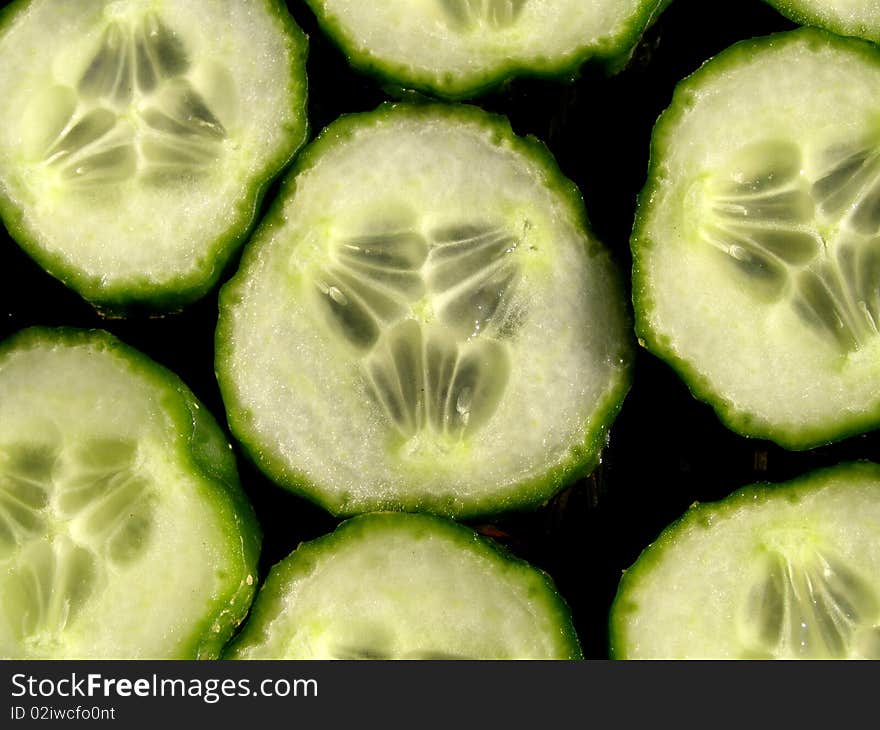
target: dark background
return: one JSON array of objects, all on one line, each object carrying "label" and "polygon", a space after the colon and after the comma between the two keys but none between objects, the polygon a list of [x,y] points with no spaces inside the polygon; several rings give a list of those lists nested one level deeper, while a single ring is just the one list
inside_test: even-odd
[{"label": "dark background", "polygon": [[[697,402],[669,367],[641,349],[636,360],[634,385],[613,428],[601,465],[590,478],[576,483],[538,510],[471,524],[506,544],[513,552],[550,573],[571,608],[586,657],[607,658],[607,618],[622,570],[632,564],[642,549],[693,502],[720,499],[738,487],[758,480],[786,480],[819,466],[880,454],[880,437],[871,434],[807,452],[790,453],[770,443],[742,438],[726,430],[709,407]],[[795,27],[760,0],[676,0],[644,38],[627,69],[612,79],[587,68],[575,84],[522,79],[474,102],[488,110],[507,115],[517,133],[535,135],[549,146],[564,173],[580,186],[595,233],[609,247],[628,281],[631,262],[628,244],[638,192],[645,181],[651,130],[656,117],[669,103],[675,84],[706,60],[738,40]],[[179,314],[158,318],[103,320],[77,295],[43,272],[0,228],[0,339],[29,325],[103,327],[177,373],[225,426],[225,416],[212,369],[217,290]],[[341,53],[322,35],[303,0],[289,0],[292,15],[309,36],[310,122],[313,136],[342,113],[369,110],[390,98],[378,81],[353,73]],[[236,446],[243,483],[255,506],[265,532],[261,574],[301,543],[332,530],[337,521],[319,508],[276,487],[257,472]],[[271,187],[263,206],[273,198],[276,186]]]}]

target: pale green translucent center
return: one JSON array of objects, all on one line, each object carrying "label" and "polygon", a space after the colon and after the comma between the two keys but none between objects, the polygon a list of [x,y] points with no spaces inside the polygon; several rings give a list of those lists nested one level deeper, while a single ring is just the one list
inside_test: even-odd
[{"label": "pale green translucent center", "polygon": [[436,0],[444,13],[448,23],[453,28],[461,32],[465,32],[477,28],[503,29],[515,23],[528,0]]},{"label": "pale green translucent center", "polygon": [[807,149],[790,141],[770,140],[739,149],[724,167],[703,181],[703,203],[698,235],[723,255],[755,297],[769,303],[785,303],[794,309],[803,324],[847,354],[856,351],[877,337],[880,324],[880,146],[868,140],[858,144],[830,145]]},{"label": "pale green translucent center", "polygon": [[328,261],[315,269],[312,276],[315,305],[338,336],[356,351],[369,393],[381,407],[391,425],[407,439],[426,431],[440,438],[456,440],[473,432],[489,420],[502,398],[510,370],[509,355],[503,340],[515,329],[521,313],[512,299],[521,275],[515,255],[520,242],[502,226],[472,221],[423,234],[414,226],[396,226],[336,242],[331,248]]},{"label": "pale green translucent center", "polygon": [[742,615],[741,630],[749,656],[780,658],[880,658],[880,601],[875,590],[867,579],[847,567],[844,560],[836,556],[833,550],[821,546],[796,550],[770,549],[765,556],[760,576],[752,586]]},{"label": "pale green translucent center", "polygon": [[[193,66],[182,40],[153,12],[136,19],[110,19],[75,88],[58,83],[33,99],[29,113],[36,123],[31,133],[31,152],[47,169],[55,171],[61,181],[72,190],[119,183],[136,177],[151,184],[166,184],[173,181],[188,180],[219,161],[227,135],[218,117],[192,83]],[[233,83],[228,73],[214,69],[228,86]]]},{"label": "pale green translucent center", "polygon": [[150,483],[136,472],[137,445],[129,440],[97,438],[68,443],[12,443],[0,445],[0,561],[3,565],[0,592],[5,619],[20,641],[56,642],[88,598],[100,588],[106,569],[135,560],[144,551],[153,527],[153,494]]}]

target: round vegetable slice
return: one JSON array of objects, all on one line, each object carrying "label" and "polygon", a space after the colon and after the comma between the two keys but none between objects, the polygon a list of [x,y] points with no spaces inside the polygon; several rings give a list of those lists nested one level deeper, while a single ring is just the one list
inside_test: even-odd
[{"label": "round vegetable slice", "polygon": [[782,14],[796,22],[821,27],[842,35],[856,36],[875,42],[880,41],[880,4],[873,0],[765,0]]},{"label": "round vegetable slice", "polygon": [[248,232],[263,188],[305,140],[305,39],[281,4],[273,0],[243,0],[233,3],[210,0],[82,0],[71,4],[48,0],[18,0],[0,15],[0,198],[0,213],[11,234],[43,267],[101,309],[118,315],[134,308],[171,311],[202,295],[218,280],[224,265]]},{"label": "round vegetable slice", "polygon": [[261,534],[251,507],[239,485],[232,451],[215,421],[177,377],[104,332],[32,329],[15,335],[0,348],[0,656],[7,658],[214,658],[247,612],[254,593]]},{"label": "round vegetable slice", "polygon": [[669,0],[419,0],[385,0],[369,3],[352,0],[307,0],[325,31],[339,44],[353,65],[404,86],[418,88],[445,98],[469,98],[516,75],[574,75],[585,61],[593,58],[615,68],[625,63],[643,33],[664,8]]},{"label": "round vegetable slice", "polygon": [[287,558],[272,568],[258,596],[246,625],[225,654],[229,659],[580,659],[581,653],[568,609],[546,574],[500,550],[494,543],[457,524],[425,515],[377,513],[355,517],[341,524],[332,534],[301,545]]},{"label": "round vegetable slice", "polygon": [[231,427],[260,466],[279,483],[342,515],[387,509],[421,510],[463,516],[540,503],[595,464],[607,430],[629,384],[630,339],[623,293],[607,252],[588,235],[582,201],[541,144],[515,137],[506,121],[467,107],[387,105],[372,113],[347,116],[333,124],[302,154],[268,218],[249,243],[239,273],[222,289],[217,339],[217,372]]},{"label": "round vegetable slice", "polygon": [[874,46],[809,28],[738,44],[711,61],[678,87],[671,105],[655,127],[649,180],[641,199],[632,241],[637,330],[648,348],[672,364],[697,396],[709,402],[730,427],[743,434],[771,439],[788,448],[803,449],[876,427],[880,420],[880,393],[875,386],[880,372],[880,247],[880,130],[874,97],[880,90],[880,54]]},{"label": "round vegetable slice", "polygon": [[618,658],[698,658],[721,659],[748,658],[880,658],[880,465],[853,463],[819,471],[787,483],[749,486],[714,504],[695,505],[642,553],[635,565],[624,573],[611,614],[612,655]]}]

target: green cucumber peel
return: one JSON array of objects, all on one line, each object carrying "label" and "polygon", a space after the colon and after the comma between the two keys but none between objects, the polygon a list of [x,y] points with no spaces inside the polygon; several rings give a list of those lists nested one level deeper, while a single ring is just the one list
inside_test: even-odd
[{"label": "green cucumber peel", "polygon": [[[628,313],[622,302],[622,290],[618,275],[603,249],[589,234],[582,200],[575,187],[562,176],[545,147],[536,140],[518,138],[513,135],[507,121],[472,108],[431,105],[418,106],[385,104],[374,112],[345,116],[326,129],[298,158],[273,207],[246,248],[239,271],[221,291],[219,320],[215,343],[217,373],[231,429],[255,463],[275,481],[284,487],[310,499],[337,515],[351,515],[359,512],[391,509],[424,510],[448,516],[467,517],[506,510],[531,508],[544,502],[575,478],[587,474],[596,464],[610,426],[629,387],[631,374],[631,343],[628,331]],[[291,213],[290,200],[296,200],[308,178],[321,173],[322,159],[334,155],[360,135],[368,141],[374,128],[377,134],[385,134],[384,129],[395,124],[403,125],[401,130],[424,128],[459,129],[495,140],[492,144],[526,164],[539,181],[541,196],[550,193],[562,216],[579,230],[583,239],[570,254],[581,260],[580,266],[597,267],[602,273],[602,283],[596,286],[609,297],[603,311],[609,320],[604,324],[609,330],[609,337],[619,338],[608,350],[609,362],[613,362],[608,384],[588,419],[590,425],[561,449],[555,463],[530,467],[531,473],[485,496],[474,492],[465,496],[457,495],[454,487],[430,492],[421,486],[410,496],[403,487],[391,482],[374,495],[352,482],[350,486],[329,487],[322,478],[297,465],[298,456],[290,457],[289,446],[258,425],[261,417],[245,395],[250,368],[239,351],[246,347],[242,339],[251,326],[244,329],[238,317],[249,317],[247,300],[259,301],[259,285],[255,284],[258,271],[270,271],[263,262],[284,244],[269,244],[284,239],[286,221],[304,218],[298,213]],[[392,337],[392,342],[407,344],[409,336],[395,326],[382,325],[383,331],[400,331],[401,335],[383,335],[365,344],[350,340],[353,369],[340,378],[356,377],[360,362],[372,367],[384,346],[382,337]],[[276,294],[272,299],[276,312],[262,317],[263,321],[275,320],[288,304]],[[397,323],[412,328],[413,314],[417,323],[425,310],[420,304]],[[307,308],[303,315],[287,315],[278,322],[302,321],[316,317],[315,310]],[[345,226],[348,214],[342,211],[339,216],[314,225]],[[299,379],[300,366],[293,370],[280,359],[277,365],[290,374],[276,377]],[[385,447],[379,442],[372,453],[370,464],[382,463],[382,451]],[[480,348],[490,336],[473,337],[470,348]],[[394,194],[382,191],[379,196],[391,197],[384,209],[395,209]],[[290,276],[303,277],[302,271],[315,271],[304,264],[300,269],[292,268]],[[314,436],[327,430],[316,421],[309,429]],[[405,423],[403,427],[403,445],[413,435]],[[299,346],[290,338],[284,350],[292,352]],[[388,464],[402,458],[401,467],[406,469],[407,458],[390,456]],[[288,267],[283,255],[279,254],[277,267]],[[431,339],[431,326],[426,325],[425,334],[416,336]],[[346,446],[357,450],[365,448],[348,440]],[[325,459],[314,450],[306,459]],[[501,309],[509,303],[500,289]],[[265,367],[255,369],[255,378],[261,378]],[[355,441],[367,443],[361,433],[352,437]],[[490,357],[491,349],[470,351],[481,352],[483,357]],[[429,324],[437,319],[436,313],[423,320]],[[485,433],[491,426],[481,426],[475,434]],[[271,339],[273,345],[283,338],[280,334]],[[491,327],[495,326],[488,317],[483,323]],[[421,436],[411,442],[418,448]],[[349,357],[341,349],[338,358]],[[277,387],[266,379],[267,388]],[[394,431],[390,431],[384,438],[392,438]],[[288,287],[280,281],[273,286]],[[274,354],[268,362],[277,362]],[[417,209],[412,215],[423,215]],[[364,407],[353,403],[356,410]],[[356,392],[363,386],[355,384]]]},{"label": "green cucumber peel", "polygon": [[[574,41],[568,47],[531,51],[513,43],[503,51],[499,49],[495,58],[471,59],[463,70],[426,61],[419,65],[398,48],[387,52],[369,43],[340,12],[335,13],[327,0],[307,0],[321,27],[356,69],[396,88],[415,89],[436,98],[451,100],[473,99],[519,77],[572,80],[578,77],[585,63],[594,63],[615,74],[625,66],[642,36],[667,6],[671,0],[643,0],[633,3],[628,16],[615,18],[616,25],[612,31],[606,28],[594,38],[586,30],[581,36],[590,40]],[[542,5],[530,0],[437,0],[416,32],[425,33],[421,41],[425,49],[433,48],[439,36],[448,34],[447,43],[455,43],[473,33],[484,33],[487,45],[491,46],[493,33],[511,33],[529,14],[527,4]],[[398,28],[384,30],[390,39]],[[612,3],[599,10],[608,13]],[[563,16],[566,9],[554,8]],[[560,18],[560,28],[564,27],[564,18]],[[543,27],[553,26],[543,20]]]},{"label": "green cucumber peel", "polygon": [[[826,188],[845,179],[840,156],[872,135],[859,84],[873,83],[880,65],[877,49],[861,40],[841,38],[816,29],[802,29],[734,44],[679,84],[669,108],[659,117],[652,138],[648,181],[640,196],[631,243],[633,255],[633,298],[638,339],[647,349],[671,365],[696,397],[712,406],[723,423],[741,435],[772,440],[790,450],[808,449],[875,428],[880,421],[880,402],[866,394],[845,398],[845,387],[868,387],[873,338],[873,301],[868,291],[872,267],[867,239],[869,192],[859,192],[851,214],[837,212]],[[762,76],[761,69],[785,62],[801,65],[797,82],[789,81],[763,109],[752,94],[753,120],[767,118],[763,128],[744,117],[738,129],[732,121],[723,142],[705,143],[725,122],[716,119],[720,89],[737,84],[763,84],[761,94],[775,94],[773,70]],[[813,82],[802,68],[814,63],[830,81],[812,92],[847,97],[832,103],[841,120],[808,134],[791,108],[802,102],[805,116],[816,117],[804,88]],[[761,165],[778,167],[768,191],[736,182],[761,173]],[[690,150],[683,144],[682,128],[695,140],[693,158],[683,163]],[[765,212],[774,200],[798,208],[776,208],[783,213]],[[674,277],[667,270],[675,260],[683,265]],[[672,295],[684,281],[693,292]],[[855,131],[839,132],[849,118]],[[797,353],[807,369],[797,373]],[[718,342],[717,355],[712,355],[709,340]],[[785,216],[809,216],[790,224]],[[803,415],[795,412],[801,398],[805,404]],[[840,400],[833,408],[824,392]],[[836,179],[827,171],[840,170]]]},{"label": "green cucumber peel", "polygon": [[227,659],[394,659],[581,659],[582,655],[569,610],[549,576],[465,527],[435,516],[397,513],[370,513],[342,522],[334,532],[303,544],[269,571],[245,626],[223,654]]},{"label": "green cucumber peel", "polygon": [[[0,140],[0,216],[13,239],[46,271],[80,294],[102,314],[113,317],[143,312],[157,314],[176,311],[208,293],[216,284],[252,229],[267,187],[307,139],[305,60],[308,41],[279,0],[255,0],[253,11],[274,66],[263,70],[265,77],[280,76],[273,92],[279,112],[270,119],[248,110],[249,84],[263,85],[255,58],[243,57],[232,67],[219,48],[197,56],[190,51],[204,40],[198,24],[180,20],[196,6],[155,3],[105,5],[95,0],[76,19],[84,38],[57,28],[53,47],[63,69],[20,70],[30,91],[16,87],[17,79],[0,79],[0,87],[12,107],[14,97],[23,106],[15,120],[5,120],[10,137]],[[17,0],[0,15],[0,53],[11,60],[19,52],[16,42],[33,43],[32,17],[45,12],[41,0]],[[91,68],[111,67],[114,52],[120,79],[129,74],[129,86],[88,76]],[[208,1],[204,7],[206,23],[219,10]],[[179,59],[167,55],[168,37],[177,45]],[[152,31],[159,34],[152,50],[142,50]],[[212,203],[197,198],[201,193],[217,197]],[[222,182],[240,173],[241,181]],[[203,216],[198,226],[188,216]],[[169,14],[178,25],[164,23]]]},{"label": "green cucumber peel", "polygon": [[877,515],[880,510],[880,466],[869,462],[853,462],[815,471],[786,483],[760,483],[745,487],[719,502],[695,504],[656,539],[623,574],[609,617],[611,657],[615,659],[787,659],[876,658],[880,653],[880,584],[877,580]]},{"label": "green cucumber peel", "polygon": [[880,9],[875,3],[858,0],[763,0],[782,14],[796,23],[823,28],[839,35],[858,37],[875,43],[880,42]]},{"label": "green cucumber peel", "polygon": [[[0,345],[0,386],[4,428],[0,425],[0,563],[4,577],[0,601],[0,655],[9,658],[216,658],[247,612],[255,591],[262,530],[240,485],[231,446],[213,418],[177,376],[102,330],[47,329],[34,327],[18,333]],[[159,604],[156,598],[171,591]]]}]

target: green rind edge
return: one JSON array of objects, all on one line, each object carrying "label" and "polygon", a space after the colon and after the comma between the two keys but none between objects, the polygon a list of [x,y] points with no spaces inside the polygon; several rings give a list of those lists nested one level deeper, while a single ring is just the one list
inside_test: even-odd
[{"label": "green rind edge", "polygon": [[[543,589],[539,597],[529,595],[554,619],[553,623],[558,629],[555,646],[559,659],[580,660],[583,656],[569,607],[548,574],[512,554],[493,540],[481,536],[464,526],[440,517],[424,514],[404,514],[389,512],[374,512],[353,517],[339,524],[333,532],[301,544],[289,555],[271,568],[259,592],[247,621],[240,632],[223,652],[223,659],[238,659],[236,653],[254,642],[253,637],[259,638],[274,617],[278,615],[277,603],[282,600],[290,583],[308,574],[326,552],[332,552],[347,541],[360,539],[364,533],[381,530],[386,525],[405,522],[411,531],[428,531],[449,538],[463,549],[483,556],[495,567],[517,570],[514,576],[530,582],[538,579]],[[513,576],[508,575],[508,583]]]},{"label": "green rind edge", "polygon": [[880,42],[880,26],[871,30],[866,28],[860,29],[856,32],[845,29],[843,24],[824,18],[820,14],[812,12],[803,8],[798,0],[763,0],[769,5],[775,9],[781,14],[796,23],[825,29],[836,34],[843,36],[858,37],[876,43]]},{"label": "green rind edge", "polygon": [[[101,351],[109,351],[125,363],[128,372],[153,386],[164,410],[177,429],[174,441],[176,450],[175,457],[187,466],[190,472],[199,476],[204,495],[209,499],[228,527],[224,537],[229,544],[240,544],[241,575],[232,575],[228,590],[214,602],[217,610],[193,627],[191,636],[184,644],[178,657],[161,657],[184,659],[212,659],[217,657],[247,613],[256,591],[257,571],[262,539],[262,532],[253,508],[241,486],[229,443],[215,420],[177,375],[104,330],[85,330],[70,328],[31,327],[16,333],[0,343],[0,363],[15,351],[41,347],[45,345],[70,347],[85,346]],[[199,440],[220,441],[231,454],[216,467],[208,470],[200,444],[194,439],[200,429]],[[196,423],[195,412],[202,414]],[[247,575],[253,576],[251,582],[247,582]]]},{"label": "green rind edge", "polygon": [[583,442],[572,447],[569,459],[541,476],[511,485],[505,498],[489,497],[454,505],[432,505],[420,500],[379,501],[360,509],[348,510],[323,493],[323,487],[267,455],[260,447],[258,435],[248,426],[247,407],[233,396],[232,378],[223,365],[230,359],[232,335],[229,311],[233,309],[263,233],[283,225],[283,201],[295,192],[297,177],[323,155],[323,151],[348,138],[353,131],[398,113],[435,118],[439,115],[480,125],[493,130],[512,148],[538,164],[546,176],[545,181],[567,205],[572,222],[584,231],[591,247],[588,252],[591,257],[604,256],[608,276],[613,277],[623,311],[621,315],[626,334],[630,334],[631,313],[625,305],[625,291],[620,274],[607,251],[592,233],[583,200],[577,187],[563,175],[549,149],[536,138],[516,136],[507,119],[470,106],[433,104],[415,105],[386,102],[373,111],[343,115],[327,127],[304,149],[287,175],[272,207],[245,248],[239,270],[222,288],[219,297],[219,315],[215,338],[215,371],[225,406],[230,429],[252,461],[278,485],[322,507],[337,517],[347,517],[362,512],[390,510],[415,512],[426,511],[461,520],[515,510],[527,510],[539,507],[573,481],[586,476],[597,466],[608,433],[631,386],[634,360],[633,344],[628,338],[621,346],[619,356],[622,361],[617,380],[595,411],[595,426]]},{"label": "green rind edge", "polygon": [[[296,124],[284,126],[285,135],[276,155],[268,160],[236,205],[237,216],[226,233],[210,243],[206,250],[204,267],[189,275],[175,277],[159,285],[145,277],[132,277],[124,283],[110,286],[101,285],[100,277],[87,276],[60,256],[43,250],[24,222],[26,211],[14,205],[0,187],[0,218],[14,241],[48,273],[88,301],[102,316],[123,317],[143,311],[155,314],[175,312],[206,295],[218,282],[234,254],[248,238],[268,187],[290,162],[308,138],[306,58],[308,54],[308,39],[292,18],[282,0],[263,0],[267,13],[278,21],[279,28],[287,38],[292,58],[290,84],[286,91],[291,99],[301,98]],[[0,12],[0,33],[27,4],[31,0],[16,0]]]},{"label": "green rind edge", "polygon": [[650,292],[650,271],[643,261],[644,253],[655,244],[643,231],[648,210],[656,193],[662,185],[658,172],[662,170],[663,150],[670,144],[667,140],[675,135],[675,127],[688,108],[690,95],[706,83],[711,83],[712,77],[753,58],[766,47],[798,43],[805,39],[811,43],[849,49],[858,53],[873,64],[880,64],[880,50],[863,40],[836,36],[820,29],[802,28],[738,42],[707,61],[698,70],[677,84],[670,106],[660,115],[652,134],[646,185],[639,194],[632,237],[630,242],[633,260],[632,287],[636,334],[645,348],[671,366],[695,398],[711,406],[719,419],[729,429],[744,437],[766,439],[792,451],[808,450],[866,432],[880,425],[880,402],[873,412],[851,418],[845,424],[832,427],[810,426],[795,427],[771,426],[757,422],[751,415],[737,411],[698,369],[676,354],[667,337],[653,331],[649,316],[654,307]]},{"label": "green rind edge", "polygon": [[324,33],[341,51],[351,66],[360,72],[393,86],[416,90],[437,98],[458,101],[478,97],[515,78],[560,79],[571,81],[578,77],[582,66],[589,61],[594,61],[612,74],[619,72],[626,64],[645,31],[652,25],[672,0],[643,0],[641,10],[633,14],[617,37],[609,40],[604,47],[588,44],[557,60],[546,58],[523,63],[506,60],[487,70],[454,77],[447,77],[412,73],[405,64],[381,59],[359,51],[349,40],[340,22],[323,10],[323,0],[306,0]]},{"label": "green rind edge", "polygon": [[757,505],[798,496],[810,491],[824,487],[829,478],[847,477],[852,475],[858,478],[870,478],[880,484],[880,464],[866,461],[840,463],[834,466],[818,469],[791,480],[783,482],[759,482],[740,488],[724,499],[713,502],[695,503],[681,516],[664,529],[655,541],[645,548],[630,568],[624,570],[609,614],[609,655],[612,660],[628,660],[627,610],[628,592],[638,585],[643,575],[648,573],[662,560],[667,547],[674,545],[679,532],[688,529],[693,523],[703,521],[708,517],[714,518],[737,510],[741,504]]}]

